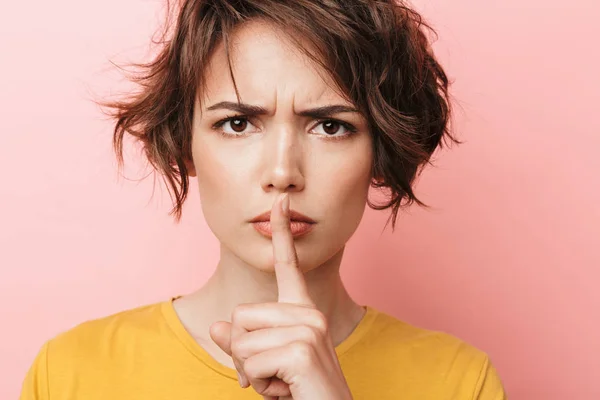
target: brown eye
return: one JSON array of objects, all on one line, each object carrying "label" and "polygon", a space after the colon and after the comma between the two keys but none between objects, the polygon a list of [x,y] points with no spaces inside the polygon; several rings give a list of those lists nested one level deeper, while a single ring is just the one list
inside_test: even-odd
[{"label": "brown eye", "polygon": [[241,115],[236,116],[231,116],[219,121],[211,127],[216,130],[224,136],[241,138],[260,131],[258,128],[251,123],[248,117]]},{"label": "brown eye", "polygon": [[323,130],[326,134],[330,135],[333,135],[337,133],[341,125],[340,123],[333,121],[327,121],[323,122]]},{"label": "brown eye", "polygon": [[231,119],[230,124],[232,130],[238,133],[242,132],[247,128],[248,122],[246,119],[238,118],[233,118],[235,119]]},{"label": "brown eye", "polygon": [[353,125],[334,119],[328,119],[320,122],[311,129],[311,133],[320,135],[327,139],[339,139],[347,137],[358,131]]}]

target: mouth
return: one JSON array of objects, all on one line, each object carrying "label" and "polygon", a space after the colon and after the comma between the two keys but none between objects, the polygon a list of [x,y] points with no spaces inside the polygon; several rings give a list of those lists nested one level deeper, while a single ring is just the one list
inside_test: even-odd
[{"label": "mouth", "polygon": [[[307,234],[315,227],[316,222],[310,218],[294,210],[290,210],[290,230],[293,237],[296,238]],[[270,220],[270,211],[258,216],[249,221],[251,223],[258,233],[268,238],[272,238],[272,230]]]}]

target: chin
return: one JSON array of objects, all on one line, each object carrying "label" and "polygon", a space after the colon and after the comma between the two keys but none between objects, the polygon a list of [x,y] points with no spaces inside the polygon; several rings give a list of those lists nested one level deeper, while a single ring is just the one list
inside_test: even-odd
[{"label": "chin", "polygon": [[[251,227],[249,231],[244,231],[242,235],[223,235],[223,237],[219,238],[224,247],[237,258],[249,266],[264,273],[274,274],[274,268],[273,249],[271,239],[260,234]],[[344,242],[336,243],[326,239],[327,235],[315,230],[305,235],[299,237],[294,240],[294,243],[302,271],[307,272],[319,267],[338,254],[344,247]]]},{"label": "chin", "polygon": [[[315,269],[322,265],[330,259],[335,256],[336,252],[324,258],[318,256],[328,252],[327,249],[319,248],[315,243],[311,244],[307,241],[301,240],[297,240],[295,244],[301,270],[305,272]],[[241,257],[247,264],[256,269],[266,273],[275,273],[272,245],[270,241],[266,241],[265,246],[253,246],[254,251],[244,248],[244,252],[247,257]]]}]

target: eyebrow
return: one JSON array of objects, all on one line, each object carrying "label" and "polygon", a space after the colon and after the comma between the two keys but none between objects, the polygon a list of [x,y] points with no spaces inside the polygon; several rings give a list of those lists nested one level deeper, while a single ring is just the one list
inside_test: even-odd
[{"label": "eyebrow", "polygon": [[[343,105],[328,105],[300,111],[300,112],[295,113],[300,116],[315,118],[317,119],[322,118],[326,118],[339,113],[360,113],[360,111],[356,108]],[[228,110],[235,111],[247,116],[255,116],[268,114],[268,111],[264,107],[241,103],[223,101],[215,104],[208,107],[207,110],[228,109]]]}]

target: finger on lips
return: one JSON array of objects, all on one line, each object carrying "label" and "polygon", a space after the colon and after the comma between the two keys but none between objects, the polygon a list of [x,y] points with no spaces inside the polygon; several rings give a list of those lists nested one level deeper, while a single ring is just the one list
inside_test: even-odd
[{"label": "finger on lips", "polygon": [[[273,396],[289,396],[289,388],[280,381],[271,379],[280,369],[284,352],[302,347],[316,341],[320,333],[326,336],[326,322],[321,313],[317,312],[313,302],[309,295],[305,280],[300,268],[291,230],[289,214],[290,204],[289,195],[285,193],[277,198],[273,205],[270,219],[272,230],[272,239],[274,266],[278,290],[278,303],[256,304],[247,304],[236,307],[232,316],[230,339],[228,353],[232,356],[241,386],[245,388],[251,385],[260,393]],[[249,351],[245,361],[238,350]],[[285,339],[285,332],[296,335]],[[251,378],[247,377],[247,372],[251,373]],[[271,339],[267,339],[266,335],[271,335]],[[296,339],[290,342],[292,337]]]},{"label": "finger on lips", "polygon": [[291,235],[289,214],[290,204],[289,194],[285,193],[277,198],[273,205],[271,213],[272,238],[274,265],[278,289],[278,301],[281,302],[310,305],[314,305],[309,295],[304,277],[300,269],[297,255],[292,234]]}]

